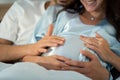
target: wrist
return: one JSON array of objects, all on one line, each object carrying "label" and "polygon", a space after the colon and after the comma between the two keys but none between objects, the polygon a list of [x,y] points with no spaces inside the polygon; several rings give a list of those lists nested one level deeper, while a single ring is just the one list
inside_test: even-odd
[{"label": "wrist", "polygon": [[22,61],[25,62],[29,62],[38,63],[39,61],[39,56],[27,56],[23,57]]},{"label": "wrist", "polygon": [[107,57],[106,62],[110,63],[110,64],[114,63],[115,57],[116,56],[115,53],[114,54],[111,50],[109,53],[108,59]]},{"label": "wrist", "polygon": [[24,52],[25,56],[33,56],[38,54],[37,47],[33,44],[27,44],[29,45],[25,45],[24,48]]}]

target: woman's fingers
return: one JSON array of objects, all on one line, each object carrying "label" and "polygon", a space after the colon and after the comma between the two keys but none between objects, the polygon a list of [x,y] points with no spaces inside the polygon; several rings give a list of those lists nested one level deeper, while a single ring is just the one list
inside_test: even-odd
[{"label": "woman's fingers", "polygon": [[92,60],[95,59],[95,55],[86,50],[81,50],[80,52],[85,56]]},{"label": "woman's fingers", "polygon": [[98,39],[94,37],[92,37],[80,36],[80,39],[86,43],[93,44],[98,44]]}]

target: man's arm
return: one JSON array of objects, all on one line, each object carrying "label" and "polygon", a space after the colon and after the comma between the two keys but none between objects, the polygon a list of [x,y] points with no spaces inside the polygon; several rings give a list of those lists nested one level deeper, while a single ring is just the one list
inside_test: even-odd
[{"label": "man's arm", "polygon": [[12,45],[12,42],[9,41],[4,39],[0,39],[0,61],[5,61],[16,60],[24,57],[25,56],[32,56],[39,55],[44,52],[48,52],[47,51],[46,47],[56,47],[60,45],[64,44],[64,38],[56,36],[52,36],[53,26],[54,25],[50,25],[46,34],[44,38],[43,38],[37,42],[32,44],[22,45]]},{"label": "man's arm", "polygon": [[[4,39],[0,39],[0,61],[11,61],[11,60],[16,60],[19,59],[27,55],[30,55],[31,52],[33,52],[35,55],[37,52],[34,52],[34,50],[31,50],[32,49],[32,46],[31,45],[21,45],[21,46],[15,46],[15,45],[14,46],[12,42]],[[32,54],[31,55],[32,55]]]}]

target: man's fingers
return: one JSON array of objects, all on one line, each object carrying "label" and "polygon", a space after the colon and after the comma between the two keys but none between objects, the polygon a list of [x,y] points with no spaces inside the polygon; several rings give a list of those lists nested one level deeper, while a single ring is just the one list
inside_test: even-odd
[{"label": "man's fingers", "polygon": [[71,66],[76,67],[82,68],[85,67],[88,63],[89,62],[84,62],[72,60],[68,60],[70,61],[66,61],[65,63]]},{"label": "man's fingers", "polygon": [[72,60],[63,56],[57,55],[53,55],[53,57],[62,62],[65,62],[70,60]]},{"label": "man's fingers", "polygon": [[47,30],[46,36],[51,36],[53,32],[54,26],[53,24],[50,24],[48,28],[48,32]]}]

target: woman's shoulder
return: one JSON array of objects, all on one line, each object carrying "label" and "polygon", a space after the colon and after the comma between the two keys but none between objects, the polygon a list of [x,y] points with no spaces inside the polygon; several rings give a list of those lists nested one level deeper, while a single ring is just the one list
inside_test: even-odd
[{"label": "woman's shoulder", "polygon": [[57,18],[58,20],[62,19],[63,20],[70,20],[74,18],[76,18],[80,15],[77,13],[71,13],[67,11],[62,11],[58,14]]},{"label": "woman's shoulder", "polygon": [[63,7],[59,5],[51,5],[53,6],[49,6],[46,11],[46,12],[51,13],[58,13],[61,9],[62,11]]},{"label": "woman's shoulder", "polygon": [[[48,7],[48,9],[46,11],[48,11],[48,12],[57,12],[58,13],[59,12],[58,16],[61,16],[61,15],[66,15],[67,17],[68,15],[73,15],[73,16],[76,15],[77,13],[70,13],[71,12],[65,11],[65,10],[62,10],[64,7],[60,5],[53,5],[53,6]],[[62,11],[61,10],[62,10]],[[60,11],[60,12],[59,11]]]}]

